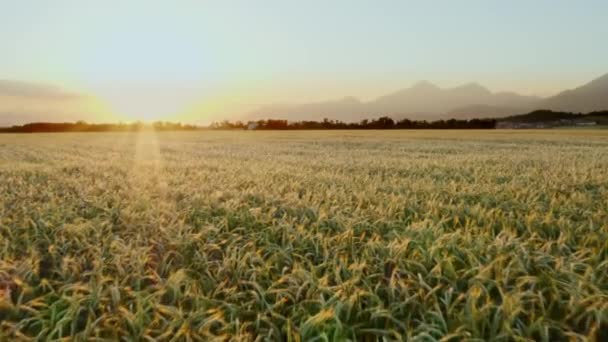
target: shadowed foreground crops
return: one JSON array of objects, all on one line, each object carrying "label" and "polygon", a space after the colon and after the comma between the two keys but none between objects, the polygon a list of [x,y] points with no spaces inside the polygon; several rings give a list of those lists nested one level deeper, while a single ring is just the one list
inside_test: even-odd
[{"label": "shadowed foreground crops", "polygon": [[508,341],[523,340],[608,339],[608,131],[466,132],[345,132],[240,132],[1,135],[0,147],[0,339],[60,339],[191,340],[268,338],[272,340],[459,340],[471,338]]}]

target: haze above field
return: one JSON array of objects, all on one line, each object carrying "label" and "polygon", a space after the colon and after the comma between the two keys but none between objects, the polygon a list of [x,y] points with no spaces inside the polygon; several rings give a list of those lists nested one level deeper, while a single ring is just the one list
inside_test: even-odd
[{"label": "haze above field", "polygon": [[[317,119],[327,116],[348,121],[379,114],[399,114],[420,120],[445,115],[461,117],[515,114],[539,107],[572,111],[608,109],[608,76],[608,45],[602,43],[608,33],[604,20],[608,12],[606,1],[485,1],[416,3],[407,1],[353,2],[349,1],[267,2],[263,6],[245,1],[221,2],[182,1],[178,3],[139,1],[25,1],[5,3],[0,14],[2,50],[0,67],[0,126],[36,121],[73,121],[164,120],[204,123],[220,119],[258,118],[273,116],[296,120]],[[592,80],[597,81],[571,92],[560,93],[586,84]]]}]

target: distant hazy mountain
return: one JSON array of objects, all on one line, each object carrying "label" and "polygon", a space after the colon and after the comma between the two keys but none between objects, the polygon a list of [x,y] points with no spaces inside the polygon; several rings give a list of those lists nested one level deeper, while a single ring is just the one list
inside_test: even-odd
[{"label": "distant hazy mountain", "polygon": [[525,112],[534,108],[542,99],[537,97],[519,95],[515,93],[493,93],[475,82],[452,88],[442,89],[427,81],[421,81],[411,87],[380,97],[368,102],[362,102],[350,97],[341,100],[295,105],[277,105],[265,106],[250,114],[250,118],[278,118],[296,121],[303,120],[321,120],[325,118],[341,120],[347,122],[387,115],[396,118],[406,118],[424,120],[432,120],[449,117],[468,118],[510,115]]},{"label": "distant hazy mountain", "polygon": [[397,119],[406,118],[421,120],[431,120],[453,118],[463,119],[497,117],[503,117],[525,113],[538,109],[546,109],[555,111],[584,112],[608,110],[608,73],[582,86],[545,99],[533,96],[525,96],[510,92],[493,93],[475,82],[452,88],[442,89],[427,81],[421,81],[412,86],[367,102],[362,102],[350,97],[340,100],[296,105],[272,106],[265,106],[248,116],[253,119],[274,117],[296,121],[303,120],[321,120],[325,118],[341,120],[347,122],[387,115]]},{"label": "distant hazy mountain", "polygon": [[470,106],[458,108],[451,111],[442,118],[447,119],[451,118],[458,119],[490,118],[498,118],[513,115],[516,113],[525,113],[530,112],[534,108],[533,106],[511,107],[506,107],[486,105],[474,105]]},{"label": "distant hazy mountain", "polygon": [[[475,118],[490,117],[497,114],[504,115],[525,111],[535,106],[541,99],[537,97],[525,96],[507,92],[493,93],[476,83],[470,83],[455,88],[441,89],[423,80],[412,87],[380,98],[370,103],[370,112],[379,112],[384,115],[393,113],[397,116],[408,117],[415,119],[433,119],[437,117],[446,118],[456,117],[461,118]],[[427,115],[411,115],[415,113],[423,113]]]},{"label": "distant hazy mountain", "polygon": [[608,110],[608,74],[607,74],[580,87],[571,90],[567,90],[555,96],[548,98],[540,104],[543,109],[549,109],[558,111],[579,112],[585,113],[595,111]]}]

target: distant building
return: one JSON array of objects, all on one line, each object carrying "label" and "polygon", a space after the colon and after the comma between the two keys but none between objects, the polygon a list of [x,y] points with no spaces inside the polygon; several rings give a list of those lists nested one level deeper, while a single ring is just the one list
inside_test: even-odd
[{"label": "distant building", "polygon": [[500,122],[500,121],[496,123],[496,128],[499,129],[513,129],[514,127],[513,123],[509,122]]},{"label": "distant building", "polygon": [[538,123],[516,122],[499,122],[495,125],[497,129],[528,129],[541,128],[545,128],[548,126],[547,125],[541,122],[542,123]]},{"label": "distant building", "polygon": [[580,121],[568,119],[562,119],[558,120],[552,121],[528,122],[500,122],[500,121],[496,124],[496,128],[501,129],[541,129],[557,127],[578,126],[593,126],[597,124],[595,121]]},{"label": "distant building", "polygon": [[246,128],[248,130],[256,130],[258,126],[258,123],[256,122],[249,122]]}]

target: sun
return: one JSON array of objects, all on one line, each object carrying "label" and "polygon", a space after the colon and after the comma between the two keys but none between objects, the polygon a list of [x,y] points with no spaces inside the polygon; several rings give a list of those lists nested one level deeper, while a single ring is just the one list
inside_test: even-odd
[{"label": "sun", "polygon": [[85,87],[102,100],[117,114],[129,120],[150,121],[169,120],[205,95],[200,89],[207,87],[206,83],[216,66],[207,45],[200,43],[201,35],[187,26],[181,25],[158,25],[164,18],[160,16],[149,19],[134,26],[132,22],[119,20],[94,32],[89,38],[83,39],[75,54],[79,57],[70,68],[74,70]]}]

